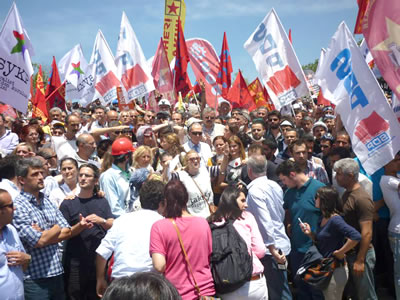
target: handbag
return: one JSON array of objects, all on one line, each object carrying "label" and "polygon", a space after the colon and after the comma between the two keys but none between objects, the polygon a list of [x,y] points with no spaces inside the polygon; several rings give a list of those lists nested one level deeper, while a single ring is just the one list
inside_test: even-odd
[{"label": "handbag", "polygon": [[201,292],[199,287],[195,279],[191,265],[189,261],[187,253],[184,247],[183,242],[181,237],[180,232],[176,224],[174,219],[170,218],[170,220],[172,223],[177,233],[178,239],[187,264],[194,283],[195,288],[198,295],[198,299],[201,300],[220,300],[220,298],[218,298],[211,296],[207,296],[201,295]]},{"label": "handbag", "polygon": [[216,212],[217,208],[218,207],[213,204],[210,204],[207,200],[207,199],[199,186],[193,177],[188,173],[188,174],[193,181],[200,192],[203,200],[204,200],[207,205],[209,209],[210,214],[212,214]]}]

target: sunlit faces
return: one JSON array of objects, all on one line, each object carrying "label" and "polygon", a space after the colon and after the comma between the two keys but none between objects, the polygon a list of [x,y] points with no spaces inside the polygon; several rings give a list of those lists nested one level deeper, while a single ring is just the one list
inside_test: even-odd
[{"label": "sunlit faces", "polygon": [[129,111],[122,111],[120,114],[120,121],[122,124],[123,125],[128,125],[131,121],[131,117]]},{"label": "sunlit faces", "polygon": [[17,146],[15,150],[15,154],[24,158],[29,157],[32,155],[31,151],[27,145],[19,145],[21,146]]},{"label": "sunlit faces", "polygon": [[177,125],[182,125],[182,115],[179,113],[173,113],[171,117],[171,120]]},{"label": "sunlit faces", "polygon": [[237,203],[240,210],[244,211],[248,207],[245,194],[241,192],[239,195],[239,197],[237,199]]},{"label": "sunlit faces", "polygon": [[200,156],[196,153],[191,152],[193,153],[188,153],[186,157],[187,166],[189,173],[193,174],[197,173],[200,167]]},{"label": "sunlit faces", "polygon": [[286,145],[289,145],[296,140],[297,140],[297,134],[296,130],[291,129],[291,130],[286,131],[284,135],[284,140]]},{"label": "sunlit faces", "polygon": [[51,111],[50,114],[50,118],[53,122],[53,120],[62,121],[61,117],[61,113],[59,111],[55,110],[53,111]]},{"label": "sunlit faces", "polygon": [[60,171],[64,181],[77,180],[78,170],[75,164],[68,160],[67,160],[63,162],[60,168]]},{"label": "sunlit faces", "polygon": [[205,126],[209,128],[210,127],[214,124],[214,121],[216,117],[216,113],[214,112],[206,112],[208,113],[204,113],[203,118],[203,122],[205,125]]},{"label": "sunlit faces", "polygon": [[146,111],[145,115],[144,116],[144,120],[145,124],[151,124],[153,123],[155,118],[155,114],[154,113],[150,111]]},{"label": "sunlit faces", "polygon": [[81,121],[80,117],[74,116],[75,115],[68,117],[68,124],[66,124],[67,131],[72,133],[75,134],[80,130],[81,126]]},{"label": "sunlit faces", "polygon": [[223,154],[223,152],[225,148],[226,144],[224,140],[222,138],[218,138],[214,140],[214,147],[217,155],[219,155]]},{"label": "sunlit faces", "polygon": [[89,189],[93,189],[96,183],[97,183],[97,179],[95,176],[93,169],[89,167],[82,167],[79,171],[79,175],[78,179],[79,185],[82,190]]},{"label": "sunlit faces", "polygon": [[336,137],[335,144],[334,142],[335,147],[343,147],[349,149],[351,145],[350,142],[349,136],[347,135],[339,135]]},{"label": "sunlit faces", "polygon": [[315,126],[313,130],[313,135],[317,138],[315,139],[320,139],[326,132],[325,128],[322,126]]},{"label": "sunlit faces", "polygon": [[202,130],[202,126],[200,124],[196,123],[191,126],[189,134],[191,139],[194,144],[198,144],[202,139],[202,134],[203,134]]},{"label": "sunlit faces", "polygon": [[25,138],[26,142],[34,145],[38,143],[39,141],[39,132],[38,134],[37,129],[32,127],[33,128],[30,128],[28,133],[26,137]]},{"label": "sunlit faces", "polygon": [[97,121],[101,122],[105,120],[105,112],[103,108],[96,108],[94,113],[96,120],[99,120]]},{"label": "sunlit faces", "polygon": [[27,176],[25,177],[20,176],[19,179],[20,182],[23,187],[24,190],[28,192],[38,192],[42,189],[44,188],[44,172],[43,168],[35,168],[29,167],[28,170]]},{"label": "sunlit faces", "polygon": [[230,154],[233,159],[239,157],[240,155],[240,146],[234,142],[231,142],[229,145],[229,150]]},{"label": "sunlit faces", "polygon": [[257,111],[257,118],[260,118],[265,119],[267,117],[268,111],[267,109],[263,108],[259,108]]},{"label": "sunlit faces", "polygon": [[265,129],[263,125],[260,123],[255,123],[251,125],[251,131],[252,135],[255,140],[259,140],[263,137],[265,133]]},{"label": "sunlit faces", "polygon": [[137,157],[137,163],[140,168],[146,168],[149,164],[151,160],[151,153],[148,151],[144,151],[143,154]]},{"label": "sunlit faces", "polygon": [[295,161],[301,165],[305,166],[308,156],[308,152],[306,144],[303,144],[299,145],[294,145],[292,152],[292,155]]}]

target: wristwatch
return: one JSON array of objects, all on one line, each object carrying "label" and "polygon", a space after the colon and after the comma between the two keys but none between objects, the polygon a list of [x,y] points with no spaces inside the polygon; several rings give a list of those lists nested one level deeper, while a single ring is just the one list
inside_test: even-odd
[{"label": "wristwatch", "polygon": [[105,219],[104,218],[102,223],[105,224],[106,224],[107,220]]}]

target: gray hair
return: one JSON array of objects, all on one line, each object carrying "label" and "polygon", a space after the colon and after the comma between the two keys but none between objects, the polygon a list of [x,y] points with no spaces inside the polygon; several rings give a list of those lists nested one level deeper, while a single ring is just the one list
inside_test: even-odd
[{"label": "gray hair", "polygon": [[337,161],[334,165],[334,171],[336,172],[340,169],[343,174],[347,175],[351,175],[355,178],[354,179],[358,181],[359,171],[360,173],[360,168],[358,164],[354,159],[350,158],[344,158],[342,159]]},{"label": "gray hair", "polygon": [[16,164],[16,174],[17,176],[26,177],[28,174],[29,168],[43,168],[43,163],[41,159],[37,157],[28,157],[30,158],[26,158],[18,160]]},{"label": "gray hair", "polygon": [[59,112],[61,115],[62,111],[59,107],[54,107],[50,109],[49,111],[50,115],[52,112]]},{"label": "gray hair", "polygon": [[254,175],[258,176],[262,176],[266,175],[267,167],[267,161],[264,155],[255,155],[253,156],[252,156],[248,159],[247,163],[249,170],[251,170]]},{"label": "gray hair", "polygon": [[216,110],[214,108],[210,107],[206,106],[208,107],[205,107],[202,113],[202,117],[203,116],[208,113],[216,113]]}]

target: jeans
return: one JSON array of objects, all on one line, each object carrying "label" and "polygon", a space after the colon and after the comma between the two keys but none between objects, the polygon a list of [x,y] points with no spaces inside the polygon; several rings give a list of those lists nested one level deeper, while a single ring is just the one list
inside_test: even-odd
[{"label": "jeans", "polygon": [[287,274],[287,270],[280,270],[277,263],[274,258],[270,255],[265,255],[261,260],[264,267],[264,275],[266,279],[268,290],[268,299],[292,300],[291,292],[288,283]]},{"label": "jeans", "polygon": [[356,276],[353,271],[353,267],[357,257],[357,253],[347,254],[346,258],[348,263],[349,275],[349,279],[346,286],[345,291],[346,295],[351,296],[352,300],[378,300],[375,290],[375,286],[373,270],[376,262],[375,256],[375,252],[373,248],[372,248],[367,251],[365,259],[365,266],[364,273],[360,276]]},{"label": "jeans", "polygon": [[67,295],[69,300],[95,300],[100,299],[96,293],[96,271],[95,266],[86,266],[81,264],[79,260],[75,259],[70,259],[66,261],[65,268],[65,275],[66,289]]},{"label": "jeans", "polygon": [[24,280],[25,300],[65,300],[64,287],[63,274],[58,276],[40,279],[28,279]]},{"label": "jeans", "polygon": [[400,235],[399,233],[389,232],[389,239],[391,248],[393,253],[394,263],[394,280],[396,296],[396,299],[400,299]]},{"label": "jeans", "polygon": [[301,264],[305,254],[292,249],[290,255],[290,262],[291,270],[295,279],[294,278],[294,282],[297,288],[297,292],[296,299],[305,300],[324,300],[324,296],[321,290],[319,290],[312,286],[306,283],[302,280],[295,277],[295,275]]}]

